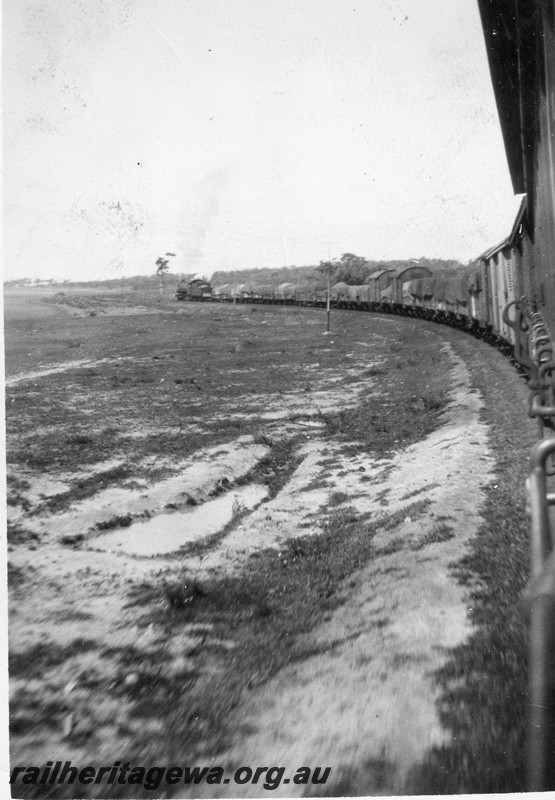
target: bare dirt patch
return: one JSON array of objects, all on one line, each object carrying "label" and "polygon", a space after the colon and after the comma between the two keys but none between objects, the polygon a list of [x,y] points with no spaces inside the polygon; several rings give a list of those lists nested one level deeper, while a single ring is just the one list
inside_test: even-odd
[{"label": "bare dirt patch", "polygon": [[[35,329],[16,319],[8,330],[8,363],[13,374],[23,374],[16,358],[27,349],[34,376],[7,388],[10,516],[12,749],[14,763],[41,763],[52,757],[87,764],[113,763],[114,757],[143,763],[190,764],[218,756],[222,764],[250,763],[272,754],[295,769],[299,758],[334,758],[332,787],[346,794],[409,788],[410,770],[450,737],[434,705],[442,690],[430,673],[447,660],[443,650],[465,640],[470,630],[463,593],[451,569],[480,523],[481,490],[492,468],[479,395],[471,389],[466,368],[433,324],[336,312],[332,337],[322,336],[324,316],[310,310],[191,304],[174,310],[170,304],[143,321],[127,314],[74,318],[61,328],[42,319],[39,347]],[[132,531],[175,520],[181,546],[156,556],[133,554]],[[232,515],[215,528],[187,533],[187,523],[219,497],[231,499]],[[266,487],[267,497],[252,511],[240,500],[241,491],[253,485]],[[79,341],[90,364],[71,368],[67,342]],[[377,707],[382,722],[364,722],[362,711]],[[402,704],[411,701],[409,723],[403,724]],[[369,743],[365,752],[353,745],[357,735]],[[143,796],[147,790],[133,786],[126,796]],[[111,553],[103,544],[111,535],[116,545]],[[381,764],[378,779],[368,763]],[[218,797],[218,786],[201,790]],[[103,796],[102,786],[85,790]]]},{"label": "bare dirt patch", "polygon": [[[248,754],[257,763],[281,763],[294,773],[294,765],[323,763],[332,767],[332,793],[351,792],[354,785],[358,794],[404,794],[412,790],[408,777],[430,749],[450,741],[450,731],[442,726],[437,707],[440,691],[432,675],[446,660],[445,652],[466,639],[471,629],[462,587],[454,579],[451,565],[466,553],[469,540],[478,530],[484,485],[494,479],[486,425],[478,419],[482,400],[470,391],[468,371],[451,350],[453,362],[449,400],[442,425],[422,441],[394,455],[386,464],[367,462],[362,475],[374,478],[371,492],[360,483],[359,458],[336,454],[328,480],[343,501],[358,512],[357,520],[371,519],[370,534],[376,554],[367,566],[351,575],[347,586],[342,586],[343,603],[302,641],[305,658],[284,669],[255,693],[244,711],[247,733],[228,754],[231,766],[238,768]],[[302,795],[306,787],[286,785],[276,791],[283,796]],[[257,537],[255,518],[249,532]],[[388,498],[384,508],[380,503],[380,497]],[[412,496],[402,496],[410,488]],[[256,786],[249,793],[256,797]]]}]

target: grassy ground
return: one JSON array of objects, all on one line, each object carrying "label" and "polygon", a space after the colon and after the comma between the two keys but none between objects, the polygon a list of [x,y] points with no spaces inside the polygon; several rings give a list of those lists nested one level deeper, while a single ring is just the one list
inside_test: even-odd
[{"label": "grassy ground", "polygon": [[[491,428],[498,480],[489,488],[484,513],[485,521],[466,558],[452,567],[460,582],[467,587],[469,611],[476,629],[469,641],[450,652],[447,665],[436,676],[442,690],[439,711],[445,727],[452,732],[452,745],[433,750],[427,762],[412,777],[413,794],[444,794],[525,791],[524,745],[525,741],[527,660],[526,621],[521,598],[528,576],[528,543],[524,487],[529,449],[535,435],[534,425],[526,422],[525,386],[510,364],[489,347],[449,331],[446,335],[471,368],[476,388],[483,392],[487,405],[484,416]],[[295,540],[279,555],[266,552],[240,580],[206,586],[196,601],[200,618],[225,621],[242,629],[242,646],[234,655],[235,664],[224,690],[226,703],[218,693],[214,697],[213,718],[206,706],[197,708],[195,720],[206,718],[220,730],[224,742],[236,720],[232,712],[245,688],[241,676],[247,675],[247,691],[291,661],[311,655],[302,648],[302,636],[344,598],[350,575],[378,554],[372,542],[372,521],[363,524],[348,508],[331,512],[323,534],[316,540],[309,537]],[[357,793],[351,784],[335,787],[339,794]],[[438,539],[454,535],[438,524]],[[370,765],[369,784],[375,779],[375,765]],[[416,498],[411,516],[421,512]],[[188,733],[178,724],[181,741]],[[272,641],[279,641],[279,648],[270,647]]]},{"label": "grassy ground", "polygon": [[[338,371],[348,383],[350,363],[365,357],[377,391],[353,408],[322,413],[327,438],[382,456],[420,438],[438,424],[445,399],[447,360],[438,347],[437,329],[431,324],[345,312],[333,314],[333,337],[322,337],[324,315],[314,310],[164,303],[153,315],[14,319],[7,329],[7,374],[54,366],[75,359],[106,360],[89,367],[18,384],[7,393],[9,504],[22,508],[29,484],[37,477],[63,478],[68,488],[33,505],[28,514],[53,514],[109,485],[131,485],[138,480],[154,481],[172,472],[186,454],[254,432],[272,445],[271,457],[257,472],[276,491],[296,464],[293,448],[269,432],[263,417],[242,418],[241,409],[264,408],[265,398],[312,391],[318,376]],[[116,758],[153,763],[199,763],[215,755],[238,732],[240,699],[292,660],[306,658],[301,637],[342,601],[352,573],[375,556],[372,520],[362,520],[332,496],[320,536],[296,538],[280,551],[257,552],[241,575],[199,582],[185,571],[167,580],[138,580],[128,586],[128,605],[135,609],[139,627],[153,626],[160,634],[158,647],[148,654],[130,647],[106,650],[100,655],[113,663],[109,681],[98,675],[92,690],[132,706],[134,718],[160,722],[162,733],[154,738],[148,725]],[[441,711],[455,738],[452,746],[436,752],[414,778],[415,792],[512,791],[522,789],[522,745],[524,705],[525,625],[517,604],[527,567],[523,488],[526,453],[533,436],[524,423],[523,388],[509,366],[494,350],[457,332],[441,330],[472,370],[475,384],[486,398],[499,479],[488,495],[487,522],[466,561],[453,567],[468,587],[477,631],[469,642],[452,653],[448,664],[438,677],[444,688]],[[35,652],[13,653],[12,675],[33,680],[73,654],[45,647]],[[179,672],[167,672],[167,650],[173,640],[195,623],[209,627],[218,648],[192,642]],[[14,707],[14,736],[30,734],[42,716],[56,720],[60,707],[37,709]],[[12,531],[12,547],[36,547],[21,525]],[[21,592],[26,577],[12,568],[13,592]],[[115,459],[119,464],[99,470],[99,465]],[[413,515],[424,512],[415,496]],[[83,475],[83,468],[94,469],[94,476]],[[79,647],[92,647],[84,638]]]},{"label": "grassy ground", "polygon": [[536,426],[527,416],[527,394],[525,382],[507,361],[486,345],[449,331],[449,339],[468,365],[475,385],[483,395],[486,405],[483,415],[491,429],[491,444],[496,460],[497,481],[489,487],[483,515],[485,520],[468,556],[453,566],[460,582],[467,587],[469,611],[476,630],[468,641],[451,652],[448,664],[436,675],[443,689],[440,710],[444,723],[454,733],[451,747],[436,750],[414,779],[415,793],[480,793],[525,791],[525,767],[524,758],[527,681],[527,622],[522,597],[529,572],[529,548],[525,488],[530,448],[536,438]]},{"label": "grassy ground", "polygon": [[[73,479],[70,491],[56,498],[57,507],[111,484],[124,484],[138,478],[160,478],[160,463],[149,469],[143,461],[153,456],[176,461],[210,443],[230,441],[258,427],[262,434],[265,424],[250,415],[247,423],[238,413],[261,407],[259,397],[301,391],[310,393],[317,378],[367,351],[369,361],[388,359],[387,367],[368,367],[378,371],[380,386],[393,394],[378,407],[371,397],[359,410],[357,419],[343,412],[324,415],[331,434],[349,437],[352,429],[360,429],[375,449],[384,449],[421,432],[414,422],[431,417],[443,403],[440,355],[434,354],[434,341],[411,342],[410,323],[401,320],[393,358],[387,341],[378,342],[370,352],[362,347],[368,336],[368,317],[338,312],[333,344],[321,335],[317,312],[302,309],[201,304],[165,305],[166,313],[146,316],[117,316],[86,318],[46,319],[8,325],[6,333],[7,375],[58,366],[75,358],[93,362],[91,366],[22,383],[7,392],[8,460],[12,470],[10,490],[17,500],[19,473],[69,474],[114,458],[125,463],[100,472],[92,479]],[[427,352],[438,368],[434,384],[417,367]],[[406,385],[400,397],[395,397],[395,385]]]}]

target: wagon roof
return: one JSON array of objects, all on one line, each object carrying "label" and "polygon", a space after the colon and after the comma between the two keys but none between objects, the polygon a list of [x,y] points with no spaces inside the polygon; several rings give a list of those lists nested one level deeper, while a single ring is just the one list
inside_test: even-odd
[{"label": "wagon roof", "polygon": [[496,254],[504,249],[510,245],[511,241],[510,237],[506,237],[502,242],[490,248],[484,252],[479,256],[479,259],[486,261]]},{"label": "wagon roof", "polygon": [[516,213],[513,208],[511,219],[512,220],[511,233],[503,241],[496,245],[487,249],[479,256],[479,260],[487,260],[500,251],[512,244],[519,232],[519,227],[522,221],[525,212],[527,208],[527,198],[526,194],[515,195],[514,202],[519,204]]},{"label": "wagon roof", "polygon": [[521,230],[521,226],[525,218],[528,207],[527,194],[522,194],[520,197],[520,203],[513,226],[511,230],[510,239],[512,243],[519,241]]},{"label": "wagon roof", "polygon": [[376,280],[380,278],[383,274],[395,272],[394,271],[393,269],[386,268],[388,269],[383,269],[375,272],[369,275],[367,279],[368,281],[372,280]]},{"label": "wagon roof", "polygon": [[503,0],[478,0],[491,78],[514,192],[525,191],[529,171],[528,162],[533,165],[536,147],[535,83],[540,70],[533,67],[537,51],[537,39],[539,27],[536,21],[541,13],[539,3],[523,0],[510,4]]},{"label": "wagon roof", "polygon": [[400,277],[404,274],[410,270],[424,270],[426,275],[433,275],[432,271],[428,267],[416,264],[412,264],[407,266],[401,267],[395,270],[395,276],[396,278]]}]

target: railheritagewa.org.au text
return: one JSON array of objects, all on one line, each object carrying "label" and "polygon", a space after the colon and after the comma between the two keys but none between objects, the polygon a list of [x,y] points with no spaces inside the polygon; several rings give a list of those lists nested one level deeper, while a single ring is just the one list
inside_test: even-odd
[{"label": "railheritagewa.org.au text", "polygon": [[72,784],[139,785],[148,790],[157,790],[161,785],[196,784],[231,784],[235,785],[254,784],[265,790],[273,791],[283,784],[327,784],[331,771],[331,767],[312,767],[304,766],[292,771],[280,766],[239,767],[232,772],[217,766],[135,766],[128,762],[115,761],[111,766],[75,766],[69,761],[49,761],[43,766],[16,766],[11,772],[10,783],[24,785],[63,785]]}]

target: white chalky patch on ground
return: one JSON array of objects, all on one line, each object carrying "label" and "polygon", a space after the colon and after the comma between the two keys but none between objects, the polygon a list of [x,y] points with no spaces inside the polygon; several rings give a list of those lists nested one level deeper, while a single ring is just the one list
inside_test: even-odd
[{"label": "white chalky patch on ground", "polygon": [[72,370],[86,368],[94,368],[104,364],[117,363],[123,361],[132,361],[137,362],[136,358],[131,357],[123,357],[107,358],[96,360],[81,360],[67,361],[59,365],[38,370],[21,373],[12,376],[6,377],[5,382],[6,387],[14,386],[26,382],[37,380],[50,375],[68,372]]},{"label": "white chalky patch on ground", "polygon": [[[493,477],[486,425],[478,419],[482,399],[468,388],[468,373],[462,361],[448,348],[454,363],[451,394],[444,425],[423,440],[398,453],[390,462],[378,464],[363,456],[352,457],[331,451],[338,464],[331,469],[329,488],[305,493],[302,485],[318,476],[314,456],[319,444],[314,441],[299,471],[273,502],[254,513],[247,524],[230,533],[219,556],[213,553],[210,567],[227,564],[237,568],[254,547],[279,547],[286,537],[311,531],[299,528],[334,490],[351,494],[350,502],[360,513],[371,513],[376,524],[375,547],[385,551],[351,578],[343,591],[344,603],[302,641],[305,649],[316,653],[285,669],[252,695],[244,711],[245,732],[241,731],[226,758],[230,764],[248,763],[285,765],[291,773],[301,764],[329,764],[337,781],[342,773],[363,780],[362,793],[403,794],[410,786],[410,770],[420,763],[429,749],[448,740],[434,704],[440,695],[432,673],[445,662],[445,650],[465,640],[471,630],[463,590],[452,573],[452,565],[466,552],[468,541],[479,529],[482,489]],[[304,787],[290,784],[273,791],[280,796],[300,796]],[[429,504],[425,510],[408,517],[411,504],[425,499]],[[382,764],[381,775],[372,785],[370,763]],[[241,795],[259,796],[260,788],[244,786]],[[360,475],[373,475],[378,483],[361,482]],[[379,527],[395,513],[396,524]],[[294,522],[284,511],[296,508]],[[387,507],[380,503],[386,489]]]},{"label": "white chalky patch on ground", "polygon": [[50,539],[53,533],[57,538],[86,533],[97,524],[107,522],[115,517],[148,515],[153,516],[164,512],[170,503],[177,507],[187,506],[190,498],[197,503],[206,500],[221,481],[229,488],[235,480],[244,475],[258,463],[271,449],[266,445],[253,443],[251,437],[242,437],[233,443],[216,446],[197,453],[185,462],[179,474],[140,490],[115,487],[99,491],[93,496],[76,503],[69,511],[58,514],[53,518],[43,517],[34,524],[31,520],[27,526]]},{"label": "white chalky patch on ground", "polygon": [[[378,360],[374,362],[360,362],[354,367],[344,368],[338,377],[335,370],[319,370],[309,366],[305,371],[317,371],[317,378],[310,377],[310,383],[303,389],[282,393],[258,395],[254,394],[242,395],[228,402],[225,414],[216,414],[213,420],[246,419],[254,417],[258,420],[269,422],[283,420],[297,414],[307,417],[322,415],[342,409],[354,408],[371,393],[377,397],[382,393],[376,390],[376,377],[371,374],[373,369],[379,369],[382,362]],[[265,410],[259,411],[262,406]]]}]

